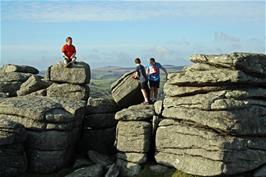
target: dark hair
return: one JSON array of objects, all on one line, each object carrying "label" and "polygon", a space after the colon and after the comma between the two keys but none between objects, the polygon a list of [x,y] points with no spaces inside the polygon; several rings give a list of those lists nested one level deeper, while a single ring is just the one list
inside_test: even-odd
[{"label": "dark hair", "polygon": [[136,58],[135,61],[136,64],[140,64],[141,62],[140,58]]},{"label": "dark hair", "polygon": [[68,40],[72,40],[72,39],[69,35],[66,39],[66,43]]},{"label": "dark hair", "polygon": [[155,62],[155,59],[154,58],[150,58],[150,62]]}]

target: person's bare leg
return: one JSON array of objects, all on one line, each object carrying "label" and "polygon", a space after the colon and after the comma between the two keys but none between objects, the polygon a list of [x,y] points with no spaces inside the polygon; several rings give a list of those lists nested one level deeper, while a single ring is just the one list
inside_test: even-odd
[{"label": "person's bare leg", "polygon": [[143,95],[145,102],[149,102],[148,97],[148,95],[145,89],[141,89],[141,91]]},{"label": "person's bare leg", "polygon": [[150,99],[153,100],[154,98],[154,87],[151,87],[150,90]]}]

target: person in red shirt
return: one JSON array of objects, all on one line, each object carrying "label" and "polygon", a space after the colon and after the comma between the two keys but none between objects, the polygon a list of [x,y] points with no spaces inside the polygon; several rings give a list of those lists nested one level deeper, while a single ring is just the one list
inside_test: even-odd
[{"label": "person in red shirt", "polygon": [[64,63],[67,64],[70,62],[71,62],[75,63],[76,61],[76,50],[74,45],[72,45],[72,39],[71,37],[67,37],[66,40],[66,44],[62,47],[62,51],[61,49],[64,59]]}]

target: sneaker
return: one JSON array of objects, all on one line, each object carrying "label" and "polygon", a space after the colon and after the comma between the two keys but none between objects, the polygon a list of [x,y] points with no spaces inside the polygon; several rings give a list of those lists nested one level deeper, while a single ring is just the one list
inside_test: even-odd
[{"label": "sneaker", "polygon": [[144,101],[142,104],[145,105],[149,105],[149,102]]}]

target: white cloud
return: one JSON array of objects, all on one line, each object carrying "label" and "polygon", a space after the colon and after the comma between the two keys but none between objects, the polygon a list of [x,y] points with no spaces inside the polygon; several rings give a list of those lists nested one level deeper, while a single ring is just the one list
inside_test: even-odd
[{"label": "white cloud", "polygon": [[96,2],[90,1],[49,1],[47,2],[21,2],[13,3],[3,2],[4,7],[2,10],[2,15],[4,19],[18,19],[38,21],[49,22],[58,22],[81,21],[117,21],[140,20],[168,17],[179,18],[200,17],[204,18],[205,17],[216,18],[225,17],[229,20],[257,21],[261,22],[265,17],[265,9],[262,5],[266,2],[258,2],[252,3],[252,2],[212,1],[166,1],[168,2],[160,1],[141,2],[135,1],[100,1]]}]

